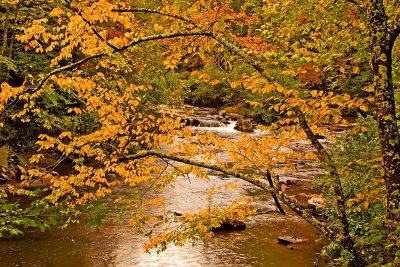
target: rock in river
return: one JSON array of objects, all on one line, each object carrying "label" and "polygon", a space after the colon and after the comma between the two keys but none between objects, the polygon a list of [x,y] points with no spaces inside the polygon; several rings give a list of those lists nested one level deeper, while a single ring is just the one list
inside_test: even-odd
[{"label": "rock in river", "polygon": [[289,244],[294,244],[303,243],[308,241],[308,239],[302,239],[298,237],[294,236],[279,236],[278,238],[278,242],[288,245]]},{"label": "rock in river", "polygon": [[223,223],[218,227],[212,229],[213,232],[217,232],[232,231],[242,231],[246,229],[246,225],[244,222],[238,221],[234,221],[232,222],[225,222]]},{"label": "rock in river", "polygon": [[235,127],[236,130],[244,132],[254,132],[255,127],[251,119],[239,119]]}]

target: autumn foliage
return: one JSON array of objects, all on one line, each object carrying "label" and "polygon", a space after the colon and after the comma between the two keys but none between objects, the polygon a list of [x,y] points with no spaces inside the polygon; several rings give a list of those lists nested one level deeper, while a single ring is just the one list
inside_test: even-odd
[{"label": "autumn foliage", "polygon": [[[72,0],[68,1],[50,1],[51,10],[44,15],[25,22],[17,28],[16,40],[24,52],[50,56],[47,70],[33,74],[27,73],[24,81],[16,86],[5,80],[1,83],[0,102],[0,128],[5,129],[16,122],[36,126],[41,130],[35,137],[37,151],[30,159],[27,172],[18,184],[9,183],[0,188],[0,205],[5,204],[12,195],[25,195],[35,200],[30,208],[13,208],[11,218],[1,225],[0,232],[17,231],[14,221],[35,209],[39,221],[42,214],[59,214],[52,224],[77,222],[93,201],[105,198],[113,193],[113,188],[122,184],[131,186],[137,193],[134,198],[117,198],[114,203],[121,204],[130,216],[130,223],[143,231],[149,227],[164,229],[162,233],[151,235],[147,249],[164,247],[167,242],[182,245],[189,239],[213,240],[211,229],[231,217],[244,218],[253,212],[250,199],[241,199],[223,208],[217,207],[194,214],[185,214],[172,226],[153,210],[165,204],[158,194],[179,176],[191,174],[200,179],[209,179],[203,168],[222,172],[256,185],[272,196],[281,213],[285,213],[281,205],[285,205],[312,224],[350,255],[344,262],[358,266],[376,263],[383,264],[398,263],[400,198],[400,145],[395,96],[392,77],[392,51],[399,49],[393,44],[399,34],[398,1],[296,1],[136,1]],[[246,136],[234,143],[208,133],[201,134],[188,128],[173,109],[158,105],[160,91],[168,95],[166,102],[175,100],[173,86],[160,90],[159,84],[144,80],[148,75],[162,79],[170,75],[178,75],[182,68],[189,68],[189,76],[180,75],[180,81],[190,78],[210,87],[224,86],[245,91],[247,104],[279,115],[274,123],[260,128],[272,134],[253,138]],[[368,114],[377,113],[377,137],[380,143],[373,167],[373,179],[357,191],[349,193],[341,185],[353,175],[342,170],[338,162],[320,142],[318,135],[336,141],[325,125],[341,124],[352,128],[349,134],[361,135],[370,130],[366,125],[349,123],[347,115],[356,113]],[[329,223],[324,218],[308,214],[278,188],[275,173],[280,164],[302,158],[319,160],[326,170],[331,201]],[[383,205],[376,216],[385,222],[372,230],[360,231],[349,218],[357,218],[364,227],[377,218],[354,215],[371,208],[365,198],[374,198]],[[315,149],[313,153],[289,152],[275,148],[306,138]],[[214,65],[218,59],[227,75],[217,78],[204,71],[203,67]],[[30,190],[29,184],[39,179],[49,181],[52,187],[44,193]],[[52,171],[63,161],[72,162],[71,172],[62,176]],[[49,104],[56,94],[69,99],[61,111]],[[230,162],[223,162],[218,156],[218,150],[229,154]],[[244,64],[250,70],[237,75],[229,75]],[[369,238],[373,231],[385,237],[374,243]],[[49,155],[58,159],[52,166],[44,166]],[[14,10],[19,1],[7,1],[7,10]],[[245,174],[250,167],[257,170],[251,174]],[[34,221],[22,226],[37,226]],[[82,130],[81,124],[91,125]],[[232,182],[226,189],[236,187]]]}]

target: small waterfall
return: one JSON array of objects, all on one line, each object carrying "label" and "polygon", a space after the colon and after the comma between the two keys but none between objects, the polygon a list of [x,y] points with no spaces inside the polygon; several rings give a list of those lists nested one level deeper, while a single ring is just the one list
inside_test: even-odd
[{"label": "small waterfall", "polygon": [[225,125],[224,123],[217,120],[199,120],[200,122],[199,126],[202,127],[226,127],[226,123]]},{"label": "small waterfall", "polygon": [[222,122],[217,120],[207,119],[187,118],[189,119],[185,119],[185,122],[187,126],[205,127],[214,128],[223,127],[227,127],[227,125],[226,124]]},{"label": "small waterfall", "polygon": [[228,125],[226,126],[231,130],[235,130],[236,132],[235,128],[237,124],[237,121],[229,121]]}]

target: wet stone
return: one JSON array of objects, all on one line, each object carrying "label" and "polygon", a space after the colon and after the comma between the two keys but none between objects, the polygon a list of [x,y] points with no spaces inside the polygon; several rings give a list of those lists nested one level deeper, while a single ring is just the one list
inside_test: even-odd
[{"label": "wet stone", "polygon": [[287,245],[292,244],[296,244],[308,242],[308,239],[303,239],[296,236],[279,236],[278,238],[278,242]]},{"label": "wet stone", "polygon": [[225,222],[223,223],[218,227],[212,229],[213,232],[217,232],[234,231],[243,231],[246,229],[246,225],[244,222],[238,221],[234,221],[236,222]]}]

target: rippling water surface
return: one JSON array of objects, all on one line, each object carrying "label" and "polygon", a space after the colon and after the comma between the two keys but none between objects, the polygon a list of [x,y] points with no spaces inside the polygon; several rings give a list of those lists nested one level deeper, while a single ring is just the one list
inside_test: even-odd
[{"label": "rippling water surface", "polygon": [[[136,234],[127,224],[119,223],[107,223],[98,228],[82,225],[76,225],[64,230],[54,230],[44,233],[32,233],[15,240],[6,240],[0,241],[0,266],[53,266],[57,267],[90,266],[118,266],[122,267],[135,266],[243,266],[263,266],[300,267],[313,266],[316,256],[326,241],[315,229],[298,217],[290,213],[285,216],[273,213],[251,217],[246,221],[247,229],[241,232],[219,234],[219,238],[233,241],[234,246],[226,248],[200,242],[195,247],[190,244],[183,247],[170,246],[167,250],[159,254],[155,252],[151,254],[145,253],[143,249],[146,239]],[[209,182],[197,179],[178,178],[173,189],[168,190],[164,195],[171,210],[189,212],[201,208],[206,208],[208,203],[206,191],[214,186],[222,185],[232,179],[214,173],[213,179]],[[265,210],[274,209],[271,199],[254,187],[243,182],[239,181],[237,190],[222,192],[215,196],[213,202],[218,203],[228,203],[244,195],[250,195],[257,198],[257,205]],[[282,235],[298,236],[310,240],[303,244],[292,245],[292,249],[277,242],[277,237]],[[224,128],[203,130],[211,130],[233,140],[240,134],[233,129],[233,123]],[[121,194],[129,194],[129,189],[121,186],[116,193]]]}]

